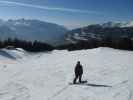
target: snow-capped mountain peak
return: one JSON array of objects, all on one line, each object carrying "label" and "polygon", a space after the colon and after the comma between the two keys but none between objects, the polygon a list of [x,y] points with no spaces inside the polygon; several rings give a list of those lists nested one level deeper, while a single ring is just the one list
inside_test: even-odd
[{"label": "snow-capped mountain peak", "polygon": [[65,27],[57,24],[46,22],[38,20],[30,19],[16,19],[18,20],[9,19],[9,20],[5,21],[7,20],[0,20],[0,37],[1,35],[0,39],[14,38],[18,38],[20,39],[32,41],[37,40],[52,44],[55,43],[60,43],[64,41],[63,39],[64,39],[63,37],[65,33],[68,30]]},{"label": "snow-capped mountain peak", "polygon": [[133,27],[133,21],[129,21],[131,22],[109,22],[101,24],[102,27]]},{"label": "snow-capped mountain peak", "polygon": [[78,28],[68,32],[68,34],[66,36],[66,40],[67,40],[71,43],[72,40],[72,44],[73,43],[81,41],[89,41],[93,39],[93,40],[97,40],[99,41],[103,40],[107,37],[109,37],[113,39],[114,41],[117,38],[128,37],[132,38],[133,36],[133,21],[129,21],[131,22],[109,22],[101,24],[88,25],[88,26],[80,28]]},{"label": "snow-capped mountain peak", "polygon": [[126,26],[129,27],[133,27],[133,21],[129,21],[131,22],[128,22]]}]

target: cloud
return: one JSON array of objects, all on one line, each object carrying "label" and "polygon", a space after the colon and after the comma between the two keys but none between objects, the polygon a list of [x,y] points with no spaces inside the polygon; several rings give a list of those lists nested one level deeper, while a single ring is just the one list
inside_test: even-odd
[{"label": "cloud", "polygon": [[64,8],[56,7],[52,7],[44,6],[29,4],[17,2],[5,1],[0,0],[0,3],[11,5],[20,6],[25,7],[29,7],[38,9],[47,10],[59,11],[64,12],[69,12],[78,13],[91,14],[100,14],[98,12],[94,11],[83,10],[77,9]]}]

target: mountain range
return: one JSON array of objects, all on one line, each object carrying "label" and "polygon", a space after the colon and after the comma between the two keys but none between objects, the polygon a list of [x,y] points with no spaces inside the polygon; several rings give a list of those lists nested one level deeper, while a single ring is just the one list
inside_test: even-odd
[{"label": "mountain range", "polygon": [[133,21],[129,22],[110,22],[99,24],[94,24],[79,28],[73,29],[74,30],[69,30],[63,26],[53,23],[32,19],[26,19],[22,18],[24,19],[19,19],[15,20],[11,19],[5,21],[5,20],[0,19],[0,39],[3,40],[9,38],[16,38],[24,40],[32,41],[36,40],[48,43],[54,45],[58,45],[71,42],[75,42],[81,40],[87,41],[90,39],[97,39],[99,40],[104,38],[105,37],[117,38],[124,37],[129,37],[133,38]]},{"label": "mountain range", "polygon": [[133,21],[129,21],[131,22],[109,22],[101,24],[99,24],[103,27],[122,27],[120,28],[127,27],[133,27]]},{"label": "mountain range", "polygon": [[63,26],[56,24],[42,21],[38,20],[20,19],[14,20],[10,19],[6,21],[1,19],[0,22],[0,39],[5,40],[3,39],[12,38],[17,38],[19,39],[32,41],[37,40],[48,43],[53,44],[63,43],[61,42],[64,41],[64,35],[67,31],[67,29]]},{"label": "mountain range", "polygon": [[107,38],[112,38],[112,40],[117,40],[119,37],[119,39],[123,37],[129,37],[130,39],[133,38],[133,21],[129,22],[128,23],[126,22],[119,23],[109,22],[101,24],[96,24],[90,25],[83,27],[71,30],[72,31],[67,32],[66,36],[65,36],[67,41],[71,43],[74,43],[82,40],[83,41],[87,41],[93,39],[97,40],[101,40]]}]

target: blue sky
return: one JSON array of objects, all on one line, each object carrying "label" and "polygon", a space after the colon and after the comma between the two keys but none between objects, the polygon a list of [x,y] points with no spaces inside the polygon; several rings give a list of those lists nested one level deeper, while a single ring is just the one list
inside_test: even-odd
[{"label": "blue sky", "polygon": [[133,19],[133,0],[6,0],[0,0],[0,18],[5,20],[10,19],[26,18],[29,19],[37,19],[49,22],[53,22],[58,24],[66,26],[68,28],[74,28],[90,24],[101,23],[109,21],[132,21]]}]

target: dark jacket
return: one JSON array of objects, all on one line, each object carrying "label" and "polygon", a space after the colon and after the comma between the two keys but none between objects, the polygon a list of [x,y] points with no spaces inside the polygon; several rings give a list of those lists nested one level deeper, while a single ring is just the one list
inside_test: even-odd
[{"label": "dark jacket", "polygon": [[78,64],[77,64],[75,68],[75,75],[82,75],[83,74],[83,70],[82,65]]}]

